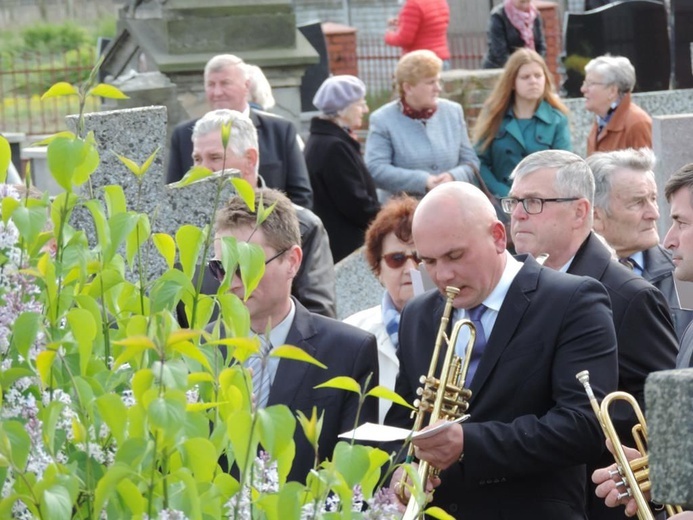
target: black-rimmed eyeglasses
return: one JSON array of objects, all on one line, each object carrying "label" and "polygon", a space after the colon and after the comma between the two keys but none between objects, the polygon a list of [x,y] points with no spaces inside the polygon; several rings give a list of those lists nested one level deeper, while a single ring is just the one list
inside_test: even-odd
[{"label": "black-rimmed eyeglasses", "polygon": [[[226,274],[226,272],[222,264],[221,260],[213,259],[208,262],[208,267],[212,275],[220,282],[222,282]],[[271,262],[285,253],[289,249],[283,249],[265,261],[265,266]],[[235,274],[240,277],[240,266],[237,266]]]},{"label": "black-rimmed eyeglasses", "polygon": [[503,212],[511,215],[519,203],[522,203],[524,209],[527,214],[540,214],[543,210],[544,204],[548,202],[567,202],[579,200],[579,197],[551,198],[542,198],[534,197],[526,198],[504,197],[500,199]]}]

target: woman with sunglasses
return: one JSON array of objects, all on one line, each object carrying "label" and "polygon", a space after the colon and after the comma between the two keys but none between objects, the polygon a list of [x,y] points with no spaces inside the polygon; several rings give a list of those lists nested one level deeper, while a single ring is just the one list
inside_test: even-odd
[{"label": "woman with sunglasses", "polygon": [[[382,208],[368,228],[365,239],[365,257],[371,269],[385,289],[380,305],[356,313],[343,320],[349,324],[354,325],[375,335],[378,343],[378,357],[380,372],[379,384],[393,390],[399,369],[399,362],[397,356],[399,320],[403,306],[414,296],[409,270],[418,268],[419,260],[412,238],[412,220],[418,201],[407,195],[392,198]],[[378,420],[382,423],[391,403],[380,399]]]}]

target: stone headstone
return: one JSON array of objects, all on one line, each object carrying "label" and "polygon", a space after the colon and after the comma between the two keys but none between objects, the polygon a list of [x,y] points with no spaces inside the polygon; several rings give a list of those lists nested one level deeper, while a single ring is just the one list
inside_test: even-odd
[{"label": "stone headstone", "polygon": [[622,2],[617,2],[583,13],[567,13],[565,23],[565,44],[564,63],[566,78],[563,87],[569,97],[581,96],[580,87],[584,79],[584,67],[590,59],[607,53],[628,57],[635,68],[637,79],[635,91],[652,91],[668,89],[670,78],[670,51],[667,24],[667,13],[663,3],[653,0],[631,0]]},{"label": "stone headstone", "polygon": [[[85,114],[85,131],[94,131],[101,163],[91,177],[91,184],[95,198],[103,199],[103,187],[110,185],[119,185],[123,187],[130,209],[148,214],[153,233],[162,232],[175,236],[176,231],[184,224],[192,224],[201,227],[210,223],[217,186],[215,179],[208,179],[180,189],[170,188],[164,184],[164,152],[166,141],[166,107],[146,107]],[[136,178],[118,158],[116,154],[123,155],[140,165],[158,148],[158,154],[139,186]],[[147,253],[147,281],[161,275],[167,268],[163,259],[153,247]],[[77,212],[72,225],[94,236],[91,216],[86,212]],[[232,193],[232,189],[227,182],[220,198],[222,204]],[[69,116],[67,126],[74,130],[77,117]],[[87,187],[83,186],[82,194],[87,195]],[[128,277],[132,279],[134,273],[130,271]]]},{"label": "stone headstone", "polygon": [[[158,71],[167,76],[176,87],[176,102],[160,99],[172,109],[170,125],[174,126],[181,121],[203,115],[208,109],[204,94],[203,71],[206,62],[215,55],[226,53],[236,54],[247,62],[261,67],[273,88],[273,94],[277,103],[276,112],[298,123],[300,112],[299,86],[306,67],[318,61],[318,54],[297,29],[291,0],[264,0],[258,3],[251,0],[150,0],[143,2],[135,2],[120,10],[119,33],[106,50],[103,69],[115,76],[133,68],[138,71]],[[141,55],[147,66],[141,66]]]},{"label": "stone headstone", "polygon": [[685,508],[693,508],[693,369],[682,369],[656,372],[649,374],[645,387],[645,398],[647,407],[648,443],[652,499],[656,502],[664,504],[680,505]]},{"label": "stone headstone", "polygon": [[337,318],[341,320],[356,312],[381,304],[383,288],[368,266],[363,253],[363,246],[343,259],[335,265],[335,270]]},{"label": "stone headstone", "polygon": [[329,65],[329,58],[321,23],[317,22],[299,26],[299,30],[307,39],[319,55],[320,59],[319,63],[309,66],[306,70],[301,82],[300,94],[301,96],[301,108],[302,112],[308,112],[317,110],[312,101],[315,94],[320,86],[330,74]]},{"label": "stone headstone", "polygon": [[655,170],[658,193],[658,201],[660,216],[658,223],[658,231],[663,239],[671,224],[670,207],[664,195],[664,186],[669,177],[676,171],[686,164],[693,162],[693,148],[690,144],[690,135],[693,135],[693,112],[688,114],[653,116],[653,149],[657,158]]}]

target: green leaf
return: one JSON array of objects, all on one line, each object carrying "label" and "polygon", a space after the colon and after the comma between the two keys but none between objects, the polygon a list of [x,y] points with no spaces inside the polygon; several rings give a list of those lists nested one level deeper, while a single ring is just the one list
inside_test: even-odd
[{"label": "green leaf", "polygon": [[91,361],[93,343],[97,333],[96,324],[93,317],[89,311],[83,309],[73,308],[67,313],[67,320],[73,335],[78,343],[80,366],[80,374],[84,376],[87,375],[87,369]]},{"label": "green leaf", "polygon": [[167,185],[168,188],[179,188],[184,187],[199,181],[205,179],[214,175],[214,172],[207,168],[200,166],[193,166],[185,175],[180,181],[173,183]]},{"label": "green leaf", "polygon": [[27,359],[30,348],[34,342],[39,329],[39,326],[42,320],[42,315],[35,312],[23,312],[14,323],[12,327],[12,334],[10,342],[10,352],[17,352]]},{"label": "green leaf", "polygon": [[56,352],[53,350],[44,350],[37,355],[36,362],[37,369],[41,378],[41,380],[44,386],[51,386],[51,368],[56,355]]},{"label": "green leaf", "polygon": [[29,436],[23,424],[17,421],[6,421],[0,424],[0,452],[4,458],[11,461],[14,467],[24,471],[32,444]]},{"label": "green leaf", "polygon": [[115,215],[108,220],[110,235],[110,241],[109,250],[104,252],[105,254],[105,259],[111,259],[122,243],[126,240],[136,227],[139,219],[139,214],[132,212],[128,212],[126,213],[120,213]]},{"label": "green leaf", "polygon": [[269,216],[274,210],[275,206],[276,206],[277,202],[274,202],[270,207],[266,208],[262,208],[262,210],[258,212],[257,225],[260,226]]},{"label": "green leaf", "polygon": [[222,126],[221,131],[222,145],[224,150],[226,150],[228,146],[231,131],[232,125],[232,121],[227,122],[229,123],[224,123]]},{"label": "green leaf", "polygon": [[227,432],[238,466],[242,470],[248,467],[249,461],[253,460],[257,452],[258,436],[257,430],[253,431],[252,424],[252,416],[248,410],[242,409],[234,412],[229,415],[226,420]]},{"label": "green leaf", "polygon": [[42,514],[42,518],[49,520],[70,520],[72,517],[72,501],[68,489],[59,485],[54,485],[45,490],[40,498],[40,509]]},{"label": "green leaf", "polygon": [[273,349],[270,353],[270,357],[275,357],[294,360],[309,363],[317,366],[324,369],[328,367],[308,354],[305,350],[291,345],[283,345]]},{"label": "green leaf", "polygon": [[82,151],[82,155],[79,162],[77,163],[72,181],[75,186],[79,186],[85,183],[97,168],[100,162],[100,158],[94,138],[93,132],[90,132],[85,141]]},{"label": "green leaf", "polygon": [[188,342],[181,342],[174,344],[171,348],[175,351],[191,359],[195,360],[211,372],[212,370],[211,366],[208,360],[201,351],[199,347],[195,346],[192,342],[186,341]]},{"label": "green leaf", "polygon": [[146,508],[146,501],[140,489],[131,481],[123,478],[117,485],[116,487],[118,494],[121,498],[133,517],[144,513]]},{"label": "green leaf", "polygon": [[140,169],[141,172],[140,175],[143,175],[148,171],[157,155],[161,147],[157,147],[153,153],[148,157],[142,165]]},{"label": "green leaf", "polygon": [[183,464],[190,469],[195,476],[197,481],[205,483],[212,481],[217,465],[218,456],[215,447],[209,440],[202,438],[192,438],[187,440],[183,443],[182,450]]},{"label": "green leaf", "polygon": [[370,396],[375,397],[380,399],[384,399],[392,402],[411,409],[416,409],[404,400],[401,396],[393,391],[385,387],[379,385],[374,387],[366,393],[366,396]]},{"label": "green leaf", "polygon": [[170,390],[162,397],[158,397],[149,404],[147,412],[148,418],[152,426],[160,429],[169,434],[173,434],[182,428],[184,422],[186,417],[186,399],[184,393]]},{"label": "green leaf", "polygon": [[99,83],[87,92],[87,96],[95,96],[112,99],[129,99],[129,96],[125,95],[124,93],[114,86],[109,84]]},{"label": "green leaf", "polygon": [[96,400],[96,405],[102,419],[109,428],[119,446],[125,441],[126,422],[124,419],[127,415],[127,410],[120,396],[112,393],[100,395]]},{"label": "green leaf", "polygon": [[12,218],[20,233],[20,236],[29,244],[33,244],[46,225],[48,215],[45,207],[40,206],[28,207],[20,204],[12,213]]},{"label": "green leaf", "polygon": [[263,249],[257,244],[244,242],[237,242],[238,262],[240,266],[241,274],[241,279],[245,288],[244,299],[246,302],[257,287],[265,271],[265,257]]},{"label": "green leaf", "polygon": [[126,240],[126,257],[129,264],[132,268],[135,255],[149,239],[151,228],[148,215],[143,213],[138,215],[135,228],[131,231]]},{"label": "green leaf", "polygon": [[117,462],[110,466],[103,477],[98,482],[95,493],[94,504],[94,511],[102,511],[106,501],[111,497],[120,481],[128,477],[133,471],[127,465]]},{"label": "green leaf", "polygon": [[156,313],[166,309],[172,310],[176,306],[184,291],[194,292],[194,288],[189,278],[183,273],[176,269],[169,269],[155,281],[150,293],[151,307],[151,312]]},{"label": "green leaf", "polygon": [[176,247],[173,237],[165,233],[154,233],[152,236],[152,240],[157,249],[166,262],[169,269],[172,269],[175,261]]},{"label": "green leaf", "polygon": [[11,159],[11,148],[9,143],[6,138],[0,135],[0,183],[5,183],[7,176],[7,172]]},{"label": "green leaf", "polygon": [[288,407],[283,405],[276,405],[263,409],[257,410],[259,429],[259,438],[262,445],[272,458],[277,460],[279,480],[283,485],[289,473],[295,453],[294,434],[296,421]]},{"label": "green leaf", "polygon": [[361,388],[358,382],[352,378],[345,376],[339,376],[331,379],[321,384],[314,387],[315,389],[322,388],[334,388],[353,392],[361,394]]},{"label": "green leaf", "polygon": [[136,357],[141,355],[148,350],[156,350],[156,346],[151,339],[146,336],[135,336],[124,340],[114,341],[113,344],[123,346],[123,350],[114,363],[114,368],[117,368]]},{"label": "green leaf", "polygon": [[52,97],[56,97],[72,95],[78,95],[78,90],[72,85],[66,82],[58,82],[51,86],[41,97],[41,101],[48,99]]},{"label": "green leaf", "polygon": [[251,213],[255,213],[255,190],[251,184],[244,179],[235,177],[230,179],[237,193],[242,199],[248,207]]},{"label": "green leaf", "polygon": [[[86,202],[85,205],[91,214],[93,219],[97,234],[98,246],[99,244],[101,252],[104,254],[103,262],[106,263],[110,261],[114,253],[115,255],[115,249],[111,248],[111,235],[108,231],[109,229],[107,220],[102,207],[98,200],[93,199]],[[53,215],[53,220],[56,226],[60,224],[55,222],[55,215]]]},{"label": "green leaf", "polygon": [[204,243],[205,236],[203,230],[195,226],[189,225],[183,225],[176,233],[175,239],[179,252],[181,266],[183,271],[188,279],[192,279],[201,249]]},{"label": "green leaf", "polygon": [[124,156],[125,155],[115,154],[122,163],[135,175],[139,177],[141,173],[139,165],[130,159]]},{"label": "green leaf", "polygon": [[428,508],[424,511],[425,515],[440,520],[455,520],[455,517],[449,514],[444,510],[436,506]]},{"label": "green leaf", "polygon": [[340,440],[335,447],[333,459],[335,466],[346,482],[348,487],[352,488],[361,481],[368,471],[370,467],[370,461],[367,447],[359,445],[351,445]]},{"label": "green leaf", "polygon": [[112,217],[117,214],[127,212],[127,205],[125,195],[122,186],[118,185],[108,185],[103,188],[104,192],[104,197],[105,199],[109,217]]},{"label": "green leaf", "polygon": [[71,193],[73,179],[77,167],[82,161],[85,145],[83,141],[79,139],[61,138],[55,138],[49,145],[47,149],[47,163],[52,176],[61,187]]}]

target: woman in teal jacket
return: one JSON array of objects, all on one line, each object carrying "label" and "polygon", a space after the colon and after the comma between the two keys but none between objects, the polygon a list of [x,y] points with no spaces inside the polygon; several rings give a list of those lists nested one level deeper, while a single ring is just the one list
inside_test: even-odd
[{"label": "woman in teal jacket", "polygon": [[512,183],[510,176],[516,165],[526,156],[537,151],[549,149],[558,149],[572,151],[568,120],[566,116],[568,110],[555,93],[549,71],[542,57],[533,50],[522,48],[513,53],[506,65],[503,73],[483,107],[474,129],[473,139],[480,162],[481,177],[492,194],[498,197],[507,196]]}]

